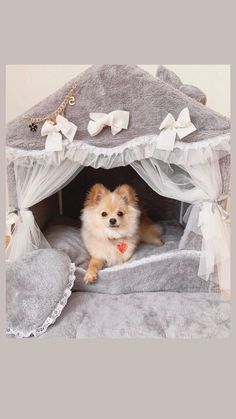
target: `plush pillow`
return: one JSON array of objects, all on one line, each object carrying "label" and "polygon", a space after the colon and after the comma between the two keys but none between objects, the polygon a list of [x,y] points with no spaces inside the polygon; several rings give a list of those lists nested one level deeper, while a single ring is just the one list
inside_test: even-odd
[{"label": "plush pillow", "polygon": [[74,274],[75,266],[67,255],[60,251],[52,249],[42,249],[31,252],[19,261],[8,261],[6,267],[6,312],[7,334],[19,337],[37,336],[45,332],[50,325],[59,317],[69,298],[75,277]]}]

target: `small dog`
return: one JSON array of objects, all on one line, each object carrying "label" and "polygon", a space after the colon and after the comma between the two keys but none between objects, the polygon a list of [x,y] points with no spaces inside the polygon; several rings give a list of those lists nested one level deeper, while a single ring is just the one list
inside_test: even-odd
[{"label": "small dog", "polygon": [[81,234],[86,247],[91,257],[87,271],[84,279],[85,283],[92,283],[96,281],[99,270],[105,265],[110,266],[116,264],[120,264],[128,260],[133,254],[137,246],[140,242],[144,242],[153,244],[157,246],[162,246],[163,242],[160,237],[161,233],[161,229],[158,225],[154,225],[150,219],[140,211],[137,196],[135,190],[126,183],[118,187],[112,192],[101,184],[95,184],[90,190],[87,195],[81,217],[82,225],[81,230]]}]

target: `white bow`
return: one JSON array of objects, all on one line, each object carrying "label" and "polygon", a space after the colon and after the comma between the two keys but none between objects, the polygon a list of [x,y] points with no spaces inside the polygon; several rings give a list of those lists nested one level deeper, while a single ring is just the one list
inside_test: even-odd
[{"label": "white bow", "polygon": [[17,224],[19,220],[21,223],[24,216],[31,216],[32,212],[27,208],[9,208],[9,209],[6,215],[6,235],[11,236],[12,234],[12,226]]},{"label": "white bow", "polygon": [[50,151],[58,151],[62,150],[62,134],[71,142],[72,142],[77,129],[77,126],[71,122],[61,115],[56,116],[56,124],[52,124],[50,121],[46,120],[41,130],[41,135],[43,136],[48,135],[45,143],[45,150]]},{"label": "white bow", "polygon": [[33,213],[29,208],[10,208],[7,217],[6,221],[7,227],[6,234],[11,237],[10,242],[7,247],[7,258],[10,260],[17,260],[22,257],[25,253],[30,252],[41,247],[47,246],[47,243],[42,235],[40,230],[35,221]]},{"label": "white bow", "polygon": [[180,113],[176,121],[171,113],[167,115],[161,124],[159,129],[162,130],[159,136],[158,141],[158,148],[166,150],[173,150],[176,137],[176,133],[181,140],[183,138],[192,132],[196,131],[196,128],[192,122],[190,118],[189,110],[186,106]]},{"label": "white bow", "polygon": [[11,236],[12,231],[11,230],[13,225],[17,223],[19,217],[18,217],[17,213],[13,212],[8,212],[6,218],[6,230],[5,234],[9,236]]},{"label": "white bow", "polygon": [[126,129],[128,128],[129,118],[129,111],[117,110],[109,113],[108,114],[104,113],[90,113],[90,117],[93,121],[89,121],[88,126],[87,128],[89,133],[92,137],[95,136],[101,132],[105,126],[110,126],[112,134],[115,135],[121,131],[122,129]]}]

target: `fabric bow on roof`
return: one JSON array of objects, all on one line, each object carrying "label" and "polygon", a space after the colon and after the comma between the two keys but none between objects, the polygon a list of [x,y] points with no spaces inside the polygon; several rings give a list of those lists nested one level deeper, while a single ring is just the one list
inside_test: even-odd
[{"label": "fabric bow on roof", "polygon": [[[64,115],[69,121],[78,127],[73,141],[80,141],[100,147],[105,147],[109,148],[118,146],[130,140],[141,137],[147,137],[160,134],[160,124],[170,112],[175,120],[184,108],[188,108],[192,124],[196,127],[196,131],[192,132],[180,140],[187,143],[200,141],[213,138],[223,134],[229,133],[230,127],[228,119],[199,102],[188,96],[184,92],[165,81],[148,73],[135,65],[94,65],[89,68],[45,99],[26,112],[27,115],[39,117],[49,114],[57,108],[73,84],[76,79],[78,83],[74,93],[75,103],[72,107],[68,104]],[[23,149],[34,150],[45,148],[45,137],[41,136],[42,123],[36,131],[31,131],[27,120],[20,116],[8,124],[7,133],[7,145]],[[113,137],[110,126],[105,127],[96,136],[92,137],[87,129],[91,113],[101,113],[108,114],[115,110],[121,110],[129,112],[129,122],[128,129],[123,129]]]}]

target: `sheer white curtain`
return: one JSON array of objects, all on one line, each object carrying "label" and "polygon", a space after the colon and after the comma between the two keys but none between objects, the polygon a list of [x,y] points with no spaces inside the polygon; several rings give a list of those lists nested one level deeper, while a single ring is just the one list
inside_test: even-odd
[{"label": "sheer white curtain", "polygon": [[[202,235],[202,253],[199,268],[199,276],[207,280],[216,267],[221,289],[230,289],[230,227],[227,221],[228,216],[221,204],[226,197],[222,194],[223,188],[221,174],[218,160],[210,161],[204,164],[200,164],[188,167],[188,173],[190,174],[193,185],[198,189],[204,191],[208,198],[197,202],[188,209],[185,219],[187,223],[186,228]],[[196,215],[198,215],[198,223],[196,226]]]},{"label": "sheer white curtain", "polygon": [[[188,209],[185,218],[187,222],[185,235],[191,231],[202,236],[202,245],[200,262],[198,275],[206,280],[217,270],[219,283],[222,289],[230,289],[230,228],[226,218],[226,214],[220,203],[224,197],[222,195],[222,180],[218,160],[210,160],[204,163],[185,167],[179,167],[174,165],[170,165],[156,159],[151,158],[132,163],[132,167],[146,182],[152,189],[161,195],[192,204]],[[180,248],[183,248],[183,241],[180,241]]]},{"label": "sheer white curtain", "polygon": [[29,166],[24,166],[15,164],[14,168],[15,174],[17,199],[18,203],[17,208],[13,208],[9,209],[7,217],[7,224],[14,224],[14,228],[10,245],[8,252],[8,259],[13,260],[18,259],[28,252],[41,247],[50,247],[36,223],[32,212],[29,207],[31,207],[44,199],[55,193],[84,168],[77,162],[73,162],[66,158],[59,166],[55,165],[48,165],[41,162],[40,164],[36,162]]}]

